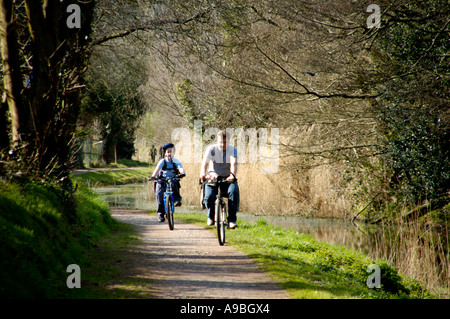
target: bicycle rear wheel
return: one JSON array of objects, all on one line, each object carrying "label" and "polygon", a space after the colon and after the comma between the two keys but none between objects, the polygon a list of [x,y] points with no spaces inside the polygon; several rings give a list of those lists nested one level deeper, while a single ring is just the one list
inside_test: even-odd
[{"label": "bicycle rear wheel", "polygon": [[215,203],[215,216],[217,231],[219,244],[222,246],[225,242],[225,229],[226,211],[225,204],[219,199],[217,199]]},{"label": "bicycle rear wheel", "polygon": [[172,206],[172,199],[171,195],[166,195],[165,206],[166,204],[166,217],[168,221],[169,229],[172,230],[174,229],[174,222]]}]

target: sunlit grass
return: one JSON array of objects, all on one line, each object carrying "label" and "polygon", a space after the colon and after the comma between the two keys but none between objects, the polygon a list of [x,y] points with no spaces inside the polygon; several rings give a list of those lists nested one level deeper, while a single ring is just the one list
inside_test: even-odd
[{"label": "sunlit grass", "polygon": [[148,167],[144,168],[134,168],[132,169],[126,168],[115,170],[104,170],[94,171],[78,175],[73,175],[72,178],[75,182],[83,182],[87,184],[91,187],[110,185],[122,185],[132,183],[146,182],[153,172],[154,167]]}]

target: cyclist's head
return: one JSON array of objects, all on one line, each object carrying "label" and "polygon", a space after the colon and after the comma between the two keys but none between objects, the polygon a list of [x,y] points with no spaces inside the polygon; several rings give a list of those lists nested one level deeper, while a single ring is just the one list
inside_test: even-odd
[{"label": "cyclist's head", "polygon": [[219,147],[219,149],[224,150],[227,148],[228,132],[227,134],[226,130],[220,130],[217,134],[217,143]]},{"label": "cyclist's head", "polygon": [[174,144],[170,143],[165,143],[167,144],[164,144],[162,148],[163,148],[164,155],[168,157],[173,157],[174,153]]}]

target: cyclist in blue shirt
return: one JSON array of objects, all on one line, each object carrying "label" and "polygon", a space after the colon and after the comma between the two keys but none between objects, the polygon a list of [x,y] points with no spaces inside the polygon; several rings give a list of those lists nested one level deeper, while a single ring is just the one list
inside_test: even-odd
[{"label": "cyclist in blue shirt", "polygon": [[[164,193],[166,188],[165,181],[156,178],[159,177],[184,177],[185,173],[183,168],[181,162],[173,157],[175,152],[174,144],[168,143],[162,147],[164,156],[158,163],[152,175],[151,180],[158,179],[155,188],[155,194],[157,205],[157,212],[160,222],[165,222],[164,197]],[[181,206],[181,202],[182,198],[180,195],[179,188],[181,187],[179,181],[172,181],[172,188],[175,206]]]}]

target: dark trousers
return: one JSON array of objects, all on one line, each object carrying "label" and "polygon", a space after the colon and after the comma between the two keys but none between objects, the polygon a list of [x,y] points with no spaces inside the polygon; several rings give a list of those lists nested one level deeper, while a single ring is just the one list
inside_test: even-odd
[{"label": "dark trousers", "polygon": [[218,186],[214,187],[207,185],[205,187],[205,192],[204,203],[207,208],[208,212],[208,217],[214,221],[214,213],[215,203],[216,197],[218,193],[218,187],[221,187],[221,189],[223,196],[228,198],[228,222],[236,222],[237,219],[236,214],[239,208],[239,191],[238,186],[236,180],[232,183],[223,183]]},{"label": "dark trousers", "polygon": [[[155,193],[157,205],[157,212],[160,216],[165,214],[164,203],[164,193],[166,189],[166,185],[165,187],[166,182],[157,182],[156,185],[155,189]],[[180,185],[179,182],[175,181],[176,182],[172,182],[172,188],[174,201],[181,201],[182,199],[179,192]]]}]

